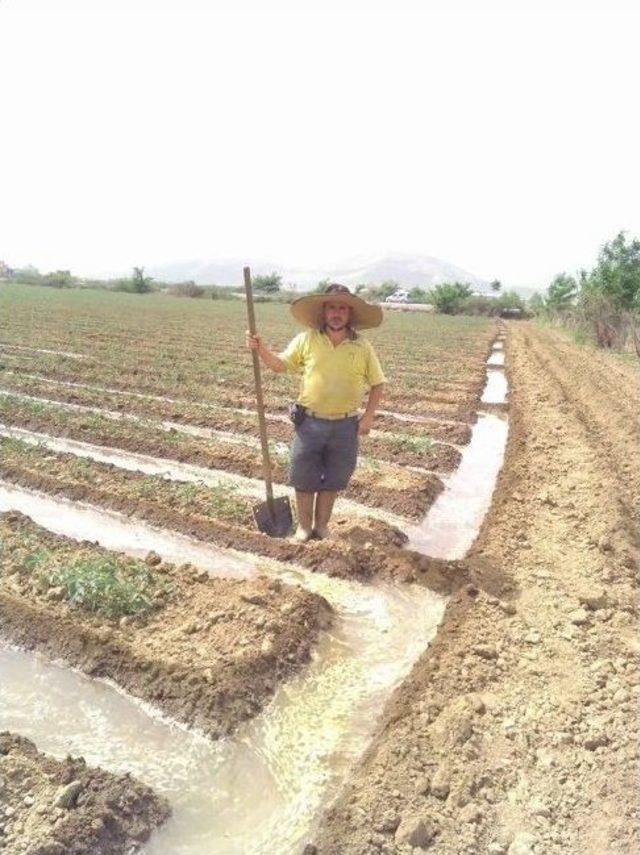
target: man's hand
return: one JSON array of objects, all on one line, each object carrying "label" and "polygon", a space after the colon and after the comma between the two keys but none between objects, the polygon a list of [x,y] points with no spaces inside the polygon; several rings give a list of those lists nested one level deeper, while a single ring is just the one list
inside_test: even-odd
[{"label": "man's hand", "polygon": [[247,330],[245,339],[247,349],[253,352],[256,352],[264,364],[277,373],[281,373],[287,370],[286,364],[264,344],[261,336],[257,332],[254,336]]},{"label": "man's hand", "polygon": [[358,429],[358,435],[363,436],[368,435],[373,425],[374,416],[366,412],[359,418]]},{"label": "man's hand", "polygon": [[246,347],[250,350],[255,350],[259,352],[262,346],[262,342],[261,337],[259,334],[252,335],[248,329],[246,332]]}]

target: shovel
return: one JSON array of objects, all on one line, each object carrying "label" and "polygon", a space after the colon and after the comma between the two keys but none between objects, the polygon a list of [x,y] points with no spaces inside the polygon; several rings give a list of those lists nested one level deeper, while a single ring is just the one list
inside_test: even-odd
[{"label": "shovel", "polygon": [[[271,461],[269,454],[261,379],[260,365],[257,351],[253,350],[252,354],[260,438],[262,454],[266,493],[266,502],[254,507],[253,512],[258,529],[262,532],[273,537],[285,537],[291,532],[293,525],[293,518],[288,496],[274,498],[273,494]],[[256,334],[255,316],[250,271],[249,267],[244,267],[244,281],[249,329],[252,336]]]}]

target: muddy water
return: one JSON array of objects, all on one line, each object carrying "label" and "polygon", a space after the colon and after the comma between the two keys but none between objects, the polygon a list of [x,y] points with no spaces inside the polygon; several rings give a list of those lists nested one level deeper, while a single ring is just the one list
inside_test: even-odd
[{"label": "muddy water", "polygon": [[203,567],[213,574],[244,578],[255,574],[261,559],[230,549],[212,548],[200,542],[182,535],[155,528],[116,512],[97,508],[81,502],[75,502],[59,497],[54,497],[0,481],[0,511],[16,510],[27,515],[35,522],[50,531],[79,540],[99,541],[105,548],[126,553],[137,558],[144,558],[151,549],[168,559],[177,563],[191,562]]},{"label": "muddy water", "polygon": [[[462,449],[462,457],[459,467],[445,482],[445,489],[438,497],[420,525],[412,527],[407,531],[410,539],[407,547],[431,556],[450,559],[462,559],[473,543],[490,504],[498,474],[502,466],[508,434],[508,420],[500,416],[480,413],[472,431],[470,443]],[[495,348],[487,361],[487,382],[481,400],[486,403],[506,403],[508,388],[505,372],[501,367],[492,368],[500,363],[491,361],[500,356],[504,365],[504,353],[496,353]]]},{"label": "muddy water", "polygon": [[[147,855],[265,852],[294,852],[313,831],[313,820],[367,743],[379,711],[392,688],[400,682],[432,638],[444,611],[445,599],[419,588],[366,587],[274,562],[261,562],[261,570],[319,593],[332,603],[339,617],[334,630],[326,634],[307,670],[280,688],[266,710],[232,739],[215,744],[166,722],[111,687],[13,650],[0,651],[3,691],[0,700],[0,729],[12,729],[34,739],[40,749],[60,757],[72,750],[113,771],[130,771],[171,799],[174,816],[146,849]],[[83,510],[24,490],[0,489],[0,506],[27,510],[35,521],[69,536],[99,540],[103,545],[139,554],[141,528],[132,522],[129,543],[114,542],[112,514],[86,516]],[[189,561],[218,573],[226,571],[227,554],[185,538],[151,531],[143,549],[154,549],[170,561]],[[117,522],[126,528],[126,517]]]},{"label": "muddy water", "polygon": [[409,529],[409,548],[435,557],[458,559],[464,556],[473,542],[490,504],[497,476],[502,465],[508,430],[507,420],[495,415],[481,414],[472,429],[471,441],[464,449],[459,467],[445,483],[445,490],[438,496],[421,525]]},{"label": "muddy water", "polygon": [[487,382],[481,397],[481,403],[492,404],[501,404],[506,403],[508,390],[508,386],[505,374],[502,370],[489,370],[487,373]]}]

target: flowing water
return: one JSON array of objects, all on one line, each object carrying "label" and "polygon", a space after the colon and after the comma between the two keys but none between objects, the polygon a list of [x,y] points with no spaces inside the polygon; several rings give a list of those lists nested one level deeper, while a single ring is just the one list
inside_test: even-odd
[{"label": "flowing water", "polygon": [[508,430],[507,421],[495,415],[481,414],[472,429],[471,441],[464,450],[459,467],[446,482],[444,491],[439,495],[422,523],[408,530],[410,548],[433,557],[460,559],[466,554],[477,534],[482,521],[490,505],[496,479],[502,465]]},{"label": "flowing water", "polygon": [[[325,634],[306,670],[279,688],[274,699],[258,718],[244,725],[234,738],[214,743],[165,721],[110,686],[18,651],[0,650],[3,687],[0,699],[0,728],[14,730],[34,740],[40,749],[59,757],[70,751],[80,753],[91,763],[119,772],[130,771],[171,799],[174,815],[145,850],[153,855],[264,852],[292,852],[310,833],[314,817],[365,747],[382,704],[435,634],[446,600],[422,588],[397,589],[389,585],[366,586],[247,556],[245,565],[236,567],[238,575],[250,575],[259,563],[260,570],[323,595],[337,611],[336,628]],[[0,509],[26,510],[34,521],[53,531],[80,539],[90,539],[135,556],[152,549],[176,564],[186,561],[228,577],[232,553],[178,535],[154,530],[123,517],[0,484]],[[55,733],[49,723],[56,720]]]},{"label": "flowing water", "polygon": [[506,377],[502,370],[489,370],[487,373],[487,381],[481,399],[481,403],[492,404],[501,404],[506,403],[508,390],[508,385]]},{"label": "flowing water", "polygon": [[[147,855],[235,855],[242,853],[295,853],[313,834],[323,809],[369,741],[384,702],[434,636],[445,609],[445,599],[417,586],[362,585],[229,550],[222,550],[187,537],[152,528],[122,515],[0,484],[0,509],[18,508],[49,529],[74,538],[95,540],[107,547],[138,555],[153,548],[166,560],[180,563],[187,561],[214,574],[250,576],[256,569],[319,593],[333,605],[337,616],[334,628],[322,636],[308,668],[280,687],[272,701],[257,718],[243,725],[233,738],[213,742],[172,722],[103,681],[91,680],[70,669],[43,661],[37,656],[8,648],[0,649],[0,729],[10,729],[33,739],[41,750],[61,758],[70,752],[83,755],[89,763],[118,772],[129,771],[170,799],[174,815],[145,848]],[[411,547],[431,555],[452,558],[463,556],[477,533],[493,492],[507,437],[507,421],[496,416],[480,414],[459,467],[421,525],[409,530]],[[184,465],[46,437],[46,446],[99,459],[138,469],[162,465],[161,475],[178,465],[181,479],[187,474]],[[506,379],[502,371],[490,369],[483,398],[506,400]],[[4,435],[28,435],[5,427]]]}]

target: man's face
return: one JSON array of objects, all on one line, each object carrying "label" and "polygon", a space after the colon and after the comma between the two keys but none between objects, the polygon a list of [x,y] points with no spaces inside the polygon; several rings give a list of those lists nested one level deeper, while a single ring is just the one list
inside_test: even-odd
[{"label": "man's face", "polygon": [[351,308],[343,303],[335,302],[325,302],[323,308],[324,321],[327,327],[334,331],[340,331],[346,328],[349,323],[351,315]]}]

